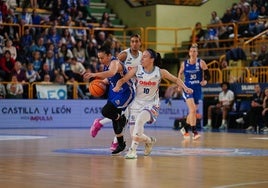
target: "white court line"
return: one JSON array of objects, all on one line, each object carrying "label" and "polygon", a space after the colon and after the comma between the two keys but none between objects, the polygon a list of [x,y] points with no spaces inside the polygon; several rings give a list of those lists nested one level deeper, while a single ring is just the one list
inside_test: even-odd
[{"label": "white court line", "polygon": [[26,135],[24,136],[20,135],[21,136],[15,135],[0,135],[0,141],[11,140],[26,140],[39,139],[43,139],[48,137],[45,136],[32,136]]},{"label": "white court line", "polygon": [[253,139],[264,140],[268,140],[268,137],[253,137],[248,139]]},{"label": "white court line", "polygon": [[264,184],[268,184],[268,181],[253,181],[255,182],[242,183],[229,185],[217,186],[212,188],[227,188],[238,187],[250,185],[257,185]]}]

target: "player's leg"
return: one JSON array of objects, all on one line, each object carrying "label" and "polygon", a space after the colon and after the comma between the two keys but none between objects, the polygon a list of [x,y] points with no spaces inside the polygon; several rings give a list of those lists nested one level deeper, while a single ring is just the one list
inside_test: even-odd
[{"label": "player's leg", "polygon": [[[137,154],[136,151],[140,142],[145,142],[145,144],[153,146],[151,145],[154,143],[155,139],[153,139],[144,134],[144,127],[145,123],[150,121],[151,119],[151,114],[148,110],[144,110],[135,117],[137,117],[135,123],[134,128],[132,134],[132,141],[131,146],[128,151],[128,152],[125,157],[127,159],[135,159],[137,158]],[[151,150],[152,147],[149,148],[150,151],[147,151],[147,155],[150,154]],[[146,152],[146,149],[145,150]]]},{"label": "player's leg", "polygon": [[111,119],[107,118],[98,118],[94,120],[93,124],[92,124],[90,129],[90,133],[92,137],[95,137],[99,131],[103,126],[105,124],[111,123],[112,121]]}]

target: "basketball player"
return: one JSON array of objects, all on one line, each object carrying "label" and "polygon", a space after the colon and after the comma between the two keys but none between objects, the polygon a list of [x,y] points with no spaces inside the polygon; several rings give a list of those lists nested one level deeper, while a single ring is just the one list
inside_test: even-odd
[{"label": "basketball player", "polygon": [[195,140],[199,138],[200,138],[200,136],[197,131],[196,127],[197,115],[196,117],[199,101],[200,100],[201,100],[202,95],[202,91],[201,87],[206,85],[208,80],[210,79],[210,74],[207,66],[204,60],[198,58],[198,48],[197,44],[192,44],[192,45],[189,50],[189,56],[190,58],[186,60],[181,64],[180,69],[178,74],[178,78],[182,78],[184,74],[184,82],[186,86],[194,90],[193,94],[183,93],[183,97],[185,98],[187,106],[189,110],[189,113],[186,119],[186,124],[181,130],[182,133],[184,137],[184,139],[190,139],[190,136],[188,132],[188,126],[190,125],[193,135],[193,139]]},{"label": "basketball player", "polygon": [[98,58],[100,63],[104,65],[104,71],[95,73],[90,72],[86,72],[83,79],[88,80],[93,77],[99,77],[97,78],[102,79],[105,83],[109,84],[108,91],[108,97],[107,102],[102,109],[102,114],[103,116],[112,120],[113,127],[116,138],[117,136],[118,145],[116,149],[111,154],[118,154],[125,149],[126,146],[122,132],[124,127],[126,123],[126,118],[122,113],[132,101],[134,97],[135,93],[133,86],[131,81],[125,83],[122,88],[119,92],[114,92],[112,89],[116,84],[118,80],[122,78],[127,72],[127,70],[123,63],[116,58],[112,56],[110,48],[104,46],[98,49]]},{"label": "basketball player", "polygon": [[151,49],[148,49],[143,52],[141,64],[134,68],[129,71],[124,77],[119,80],[113,90],[117,92],[121,90],[123,85],[135,76],[136,81],[136,92],[134,100],[129,107],[130,116],[129,120],[129,124],[135,126],[130,126],[130,128],[133,128],[132,135],[132,142],[128,152],[125,156],[126,159],[136,159],[137,155],[136,150],[140,142],[144,142],[145,146],[144,155],[146,156],[150,154],[152,149],[153,144],[156,142],[156,139],[148,136],[144,134],[144,125],[147,123],[151,124],[151,123],[155,122],[157,117],[159,113],[160,102],[159,95],[159,86],[161,82],[161,79],[167,79],[175,83],[183,88],[186,93],[193,93],[192,89],[186,87],[181,79],[174,76],[164,69],[160,69],[159,67],[155,65],[161,62],[161,58],[160,54]]},{"label": "basketball player", "polygon": [[[130,48],[124,50],[118,54],[118,59],[123,62],[127,68],[127,70],[130,70],[140,64],[142,53],[140,50],[141,46],[141,39],[139,35],[137,34],[135,34],[130,37]],[[103,125],[111,122],[111,120],[107,118],[97,118],[99,119],[95,119],[90,129],[90,133],[92,137],[95,137],[100,129],[104,126]],[[110,148],[112,151],[116,149],[118,144],[117,142],[117,138],[115,136]],[[127,110],[125,112],[125,116],[128,117]],[[133,82],[135,81],[133,80],[132,80]]]}]

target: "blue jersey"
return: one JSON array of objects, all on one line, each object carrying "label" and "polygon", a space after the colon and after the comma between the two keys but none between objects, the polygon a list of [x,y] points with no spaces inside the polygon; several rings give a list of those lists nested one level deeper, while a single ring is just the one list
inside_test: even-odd
[{"label": "blue jersey", "polygon": [[201,100],[202,96],[202,91],[200,83],[203,79],[203,73],[202,69],[200,65],[201,59],[197,59],[195,64],[191,64],[190,65],[189,60],[185,60],[184,63],[184,81],[186,86],[194,90],[193,94],[188,94],[184,92],[184,98],[186,99],[190,98],[194,98],[195,104],[196,104],[200,103],[197,101]]},{"label": "blue jersey", "polygon": [[[118,80],[122,78],[127,72],[127,70],[123,63],[121,62],[120,62],[123,68],[123,72],[119,73],[117,73],[113,76],[108,78],[109,84],[108,97],[108,101],[112,102],[117,108],[121,108],[123,110],[131,103],[134,98],[135,93],[133,88],[132,85],[133,85],[131,80],[123,84],[119,92],[114,92],[113,89],[115,86]],[[104,71],[107,71],[109,68],[109,66],[104,66]],[[114,57],[112,57],[111,61],[116,60],[116,58]]]}]

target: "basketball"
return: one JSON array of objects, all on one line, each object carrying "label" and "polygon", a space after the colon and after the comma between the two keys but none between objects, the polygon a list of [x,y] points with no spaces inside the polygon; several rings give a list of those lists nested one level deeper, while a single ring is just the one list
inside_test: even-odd
[{"label": "basketball", "polygon": [[89,91],[92,96],[96,97],[100,97],[104,95],[106,91],[106,85],[103,81],[99,79],[94,79],[96,80],[91,81],[89,85]]}]

